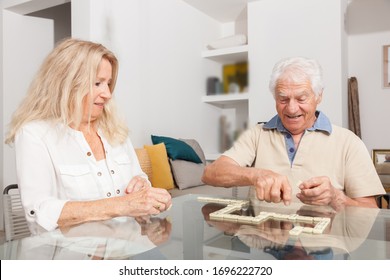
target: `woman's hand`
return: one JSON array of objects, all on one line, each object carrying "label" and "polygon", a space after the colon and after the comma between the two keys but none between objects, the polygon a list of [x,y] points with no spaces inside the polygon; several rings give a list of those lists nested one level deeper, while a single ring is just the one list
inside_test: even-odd
[{"label": "woman's hand", "polygon": [[140,176],[136,176],[132,178],[128,184],[125,191],[127,194],[137,191],[145,187],[151,187],[151,183],[145,178]]},{"label": "woman's hand", "polygon": [[132,191],[128,194],[127,189],[125,195],[89,201],[69,201],[65,203],[60,217],[57,222],[58,226],[62,228],[86,222],[106,220],[113,218],[122,216],[135,217],[150,215],[156,215],[168,209],[172,203],[170,194],[164,189],[151,187],[149,181],[141,177],[133,178],[129,184]]},{"label": "woman's hand", "polygon": [[166,210],[170,207],[172,203],[170,194],[164,189],[151,187],[148,185],[147,187],[143,187],[137,190],[134,189],[132,192],[126,194],[125,196],[121,197],[121,206],[120,213],[124,216],[129,216],[136,217],[148,215],[156,215]]}]

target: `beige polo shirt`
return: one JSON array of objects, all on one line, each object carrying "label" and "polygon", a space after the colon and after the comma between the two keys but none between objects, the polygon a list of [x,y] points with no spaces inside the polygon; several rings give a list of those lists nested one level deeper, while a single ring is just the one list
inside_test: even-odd
[{"label": "beige polo shirt", "polygon": [[332,185],[336,188],[344,191],[346,195],[352,198],[362,197],[376,195],[385,193],[384,189],[372,162],[371,157],[364,143],[352,132],[344,128],[332,125],[332,133],[328,134],[320,131],[306,131],[301,140],[292,163],[291,164],[287,153],[284,135],[276,129],[264,129],[262,124],[256,126],[244,132],[235,143],[234,146],[223,154],[231,158],[241,166],[253,166],[256,168],[267,169],[287,176],[292,187],[293,198],[299,190],[297,186],[299,181],[304,181],[317,176],[326,176],[330,178]]}]

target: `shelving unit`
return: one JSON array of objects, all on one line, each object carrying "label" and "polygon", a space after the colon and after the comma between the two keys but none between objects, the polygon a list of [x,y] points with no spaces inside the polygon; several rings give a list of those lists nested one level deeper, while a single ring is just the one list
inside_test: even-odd
[{"label": "shelving unit", "polygon": [[[185,2],[221,23],[221,37],[225,37],[237,34],[247,34],[247,4],[252,0],[182,0]],[[240,131],[248,123],[249,115],[249,99],[250,94],[248,90],[241,93],[225,93],[213,95],[206,95],[206,92],[200,93],[201,102],[216,107],[220,110],[220,117],[225,116],[228,130],[224,137],[234,137],[236,131]],[[248,54],[249,46],[247,45],[240,45],[225,48],[201,51],[201,58],[210,62],[214,69],[221,69],[219,73],[217,70],[213,73],[209,73],[205,78],[212,77],[217,77],[221,78],[223,75],[222,70],[224,65],[248,62]],[[219,151],[227,149],[222,143],[230,143],[231,141],[222,141],[222,134],[220,137],[220,147],[214,150],[206,151],[206,159],[211,161],[217,159],[220,155]],[[215,127],[216,130],[225,131],[220,127]]]},{"label": "shelving unit", "polygon": [[[221,49],[211,50],[207,50],[202,52],[202,58],[209,59],[221,64],[229,64],[243,62],[248,62],[248,45],[243,45],[241,46],[233,47]],[[244,102],[248,103],[249,97],[249,93],[227,93],[215,95],[207,95],[202,97],[202,102],[214,105],[221,108],[231,107],[236,104],[240,104]]]},{"label": "shelving unit", "polygon": [[[228,110],[221,114],[230,116],[229,119],[232,120],[234,130],[241,129],[248,122],[249,114],[249,91],[244,93],[226,93],[214,95],[203,95],[201,98],[202,102],[215,106],[219,108]],[[244,45],[235,47],[220,49],[203,51],[201,56],[205,59],[209,59],[222,65],[244,62],[248,62],[248,45]],[[220,155],[220,153],[208,152],[206,154],[206,160],[211,161],[216,160]]]}]

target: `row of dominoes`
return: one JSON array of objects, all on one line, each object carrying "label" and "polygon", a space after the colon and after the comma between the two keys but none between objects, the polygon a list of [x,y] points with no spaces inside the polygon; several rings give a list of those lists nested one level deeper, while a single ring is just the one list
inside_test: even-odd
[{"label": "row of dominoes", "polygon": [[308,227],[296,226],[288,232],[291,235],[298,235],[303,232],[306,233],[318,234],[322,234],[330,222],[330,218],[318,217],[303,216],[296,214],[282,214],[262,211],[255,217],[230,214],[235,211],[239,210],[244,206],[248,205],[249,201],[242,200],[222,199],[206,197],[198,197],[198,200],[205,202],[216,203],[228,205],[224,208],[209,214],[210,219],[214,220],[252,224],[259,224],[269,219],[289,221],[294,222],[294,221],[299,222],[310,223],[315,224],[314,228]]},{"label": "row of dominoes", "polygon": [[269,214],[271,218],[275,219],[276,220],[280,220],[293,221],[309,223],[318,223],[323,221],[327,221],[330,222],[330,218],[318,217],[307,216],[303,216],[296,214],[282,214],[270,212],[260,212],[260,214],[264,213],[265,214]]},{"label": "row of dominoes", "polygon": [[239,205],[244,206],[249,204],[249,201],[245,200],[226,199],[217,198],[207,197],[198,197],[199,202],[200,201],[212,203],[216,203],[226,205]]}]

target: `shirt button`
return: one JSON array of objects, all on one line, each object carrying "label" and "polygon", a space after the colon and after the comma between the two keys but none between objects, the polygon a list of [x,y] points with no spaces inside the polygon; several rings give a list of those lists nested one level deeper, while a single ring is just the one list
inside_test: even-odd
[{"label": "shirt button", "polygon": [[291,154],[292,153],[294,152],[294,148],[290,148],[289,150]]},{"label": "shirt button", "polygon": [[87,156],[91,156],[93,154],[91,152],[87,152]]},{"label": "shirt button", "polygon": [[100,176],[103,174],[100,172],[98,172],[97,175]]},{"label": "shirt button", "polygon": [[32,209],[30,212],[30,215],[34,215],[35,213],[34,209],[33,211]]},{"label": "shirt button", "polygon": [[106,195],[108,196],[106,197],[110,197],[111,195],[111,193],[109,191]]},{"label": "shirt button", "polygon": [[116,191],[116,194],[120,194],[120,190],[118,188]]},{"label": "shirt button", "polygon": [[111,174],[114,174],[116,172],[113,170],[111,170]]},{"label": "shirt button", "polygon": [[288,134],[285,136],[289,139],[292,137],[290,136],[292,135]]}]

